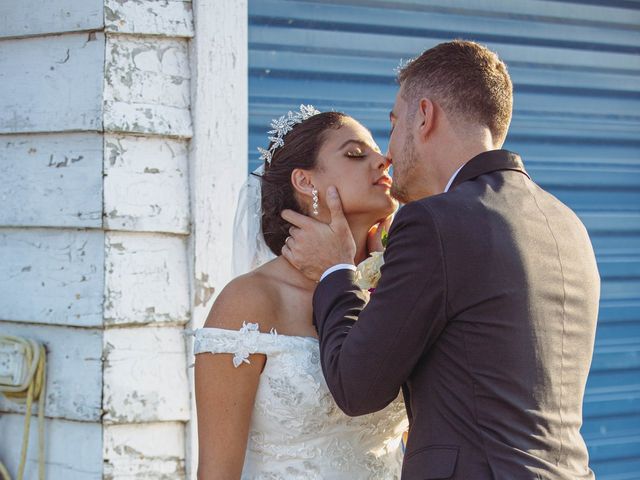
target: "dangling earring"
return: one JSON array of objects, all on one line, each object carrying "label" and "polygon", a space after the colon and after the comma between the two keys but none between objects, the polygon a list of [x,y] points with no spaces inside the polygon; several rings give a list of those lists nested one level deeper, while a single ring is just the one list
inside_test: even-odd
[{"label": "dangling earring", "polygon": [[314,187],[312,191],[313,205],[313,213],[315,216],[319,215],[319,203],[318,192],[316,188]]}]

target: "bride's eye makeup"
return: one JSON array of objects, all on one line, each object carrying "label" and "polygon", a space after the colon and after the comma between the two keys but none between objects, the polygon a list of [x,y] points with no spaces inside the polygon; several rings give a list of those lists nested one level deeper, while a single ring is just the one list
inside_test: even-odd
[{"label": "bride's eye makeup", "polygon": [[360,147],[356,147],[356,148],[349,150],[346,152],[346,156],[350,158],[359,158],[366,157],[367,153]]}]

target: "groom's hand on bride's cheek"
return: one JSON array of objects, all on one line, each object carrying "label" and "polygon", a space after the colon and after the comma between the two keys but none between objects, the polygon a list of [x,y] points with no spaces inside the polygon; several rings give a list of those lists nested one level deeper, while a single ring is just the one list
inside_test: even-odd
[{"label": "groom's hand on bride's cheek", "polygon": [[306,276],[313,280],[318,281],[324,271],[333,266],[342,263],[353,264],[356,250],[354,239],[343,211],[339,195],[335,187],[329,187],[326,198],[331,217],[330,223],[326,224],[304,215],[285,209],[281,214],[283,218],[294,226],[290,229],[290,234],[282,250],[282,255]]}]

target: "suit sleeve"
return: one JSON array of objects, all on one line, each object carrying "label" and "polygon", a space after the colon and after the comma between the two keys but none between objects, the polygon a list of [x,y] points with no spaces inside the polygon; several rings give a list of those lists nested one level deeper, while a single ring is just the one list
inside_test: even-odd
[{"label": "suit sleeve", "polygon": [[432,345],[444,328],[446,321],[446,283],[443,252],[439,234],[429,208],[415,201],[404,206],[397,215],[389,232],[389,241],[384,256],[385,262],[380,281],[368,304],[365,296],[354,282],[354,271],[340,270],[332,273],[319,283],[313,299],[314,319],[319,335],[322,367],[328,386],[338,405],[347,415],[356,416],[380,410],[396,398],[403,383],[407,380],[419,359]]}]

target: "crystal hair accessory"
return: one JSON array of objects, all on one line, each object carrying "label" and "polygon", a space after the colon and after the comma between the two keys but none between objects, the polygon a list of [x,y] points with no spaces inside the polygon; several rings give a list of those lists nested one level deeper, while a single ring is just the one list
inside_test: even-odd
[{"label": "crystal hair accessory", "polygon": [[270,165],[275,150],[284,145],[284,136],[293,129],[294,125],[301,123],[305,120],[320,113],[313,105],[307,105],[301,104],[299,113],[290,111],[285,115],[271,121],[271,130],[267,132],[269,136],[268,139],[272,142],[271,146],[268,150],[260,147],[257,148],[260,153],[260,159],[265,161]]}]

